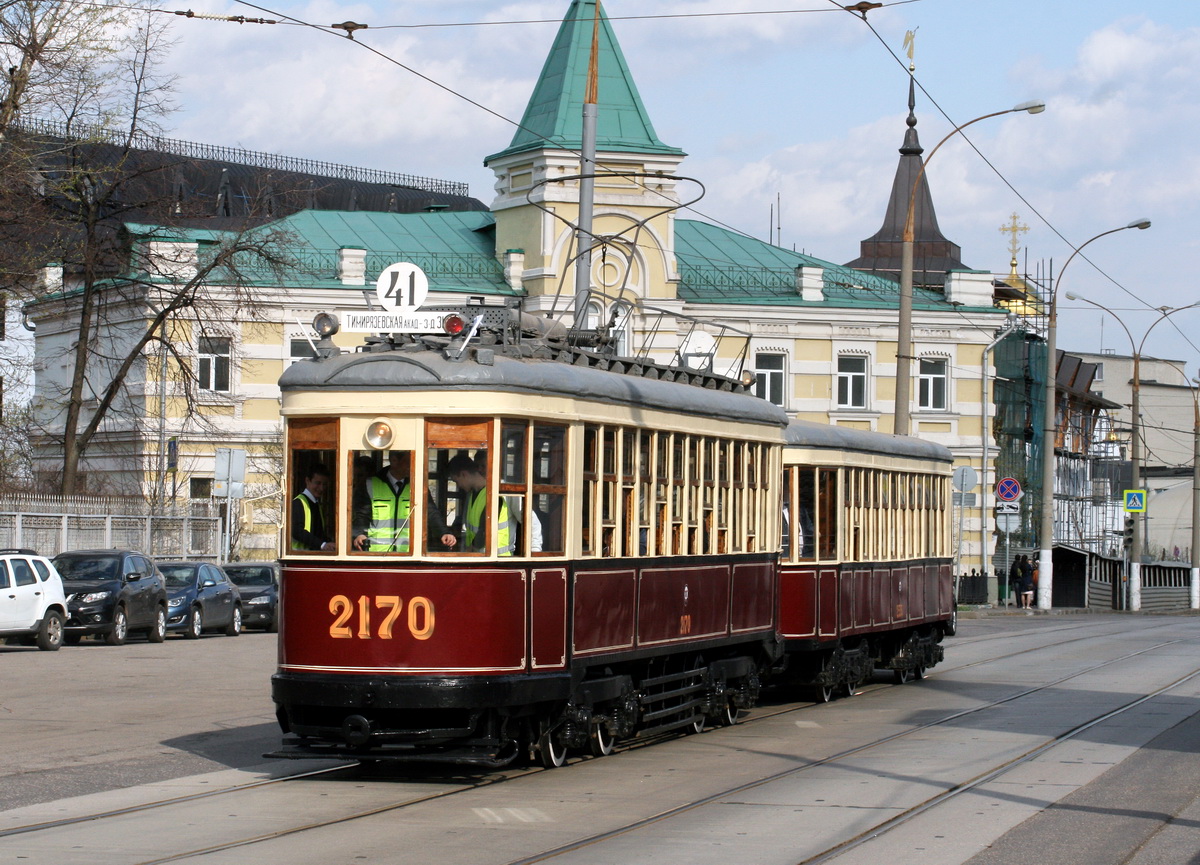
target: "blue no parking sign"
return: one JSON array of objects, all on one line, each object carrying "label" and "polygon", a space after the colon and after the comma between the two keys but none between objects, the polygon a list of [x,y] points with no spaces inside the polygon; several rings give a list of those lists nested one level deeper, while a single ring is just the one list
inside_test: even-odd
[{"label": "blue no parking sign", "polygon": [[1009,477],[1001,480],[997,483],[995,493],[997,498],[1002,501],[1009,502],[1017,501],[1021,498],[1022,492],[1019,482],[1013,478]]}]

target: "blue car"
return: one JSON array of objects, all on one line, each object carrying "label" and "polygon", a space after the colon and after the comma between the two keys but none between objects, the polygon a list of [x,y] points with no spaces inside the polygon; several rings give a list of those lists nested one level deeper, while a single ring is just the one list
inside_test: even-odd
[{"label": "blue car", "polygon": [[243,626],[242,601],[240,592],[220,567],[210,563],[194,561],[160,562],[158,567],[165,579],[168,601],[167,631],[181,631],[187,639],[198,639],[205,630],[222,630],[227,636],[239,636]]},{"label": "blue car", "polygon": [[280,569],[278,562],[242,562],[225,564],[221,567],[240,591],[243,608],[243,625],[248,628],[259,628],[272,633],[278,630],[277,607]]}]

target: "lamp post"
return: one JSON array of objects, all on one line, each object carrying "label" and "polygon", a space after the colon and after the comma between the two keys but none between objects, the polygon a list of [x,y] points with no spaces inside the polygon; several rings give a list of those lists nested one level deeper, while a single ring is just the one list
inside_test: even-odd
[{"label": "lamp post", "polygon": [[[1101,304],[1084,297],[1068,292],[1065,296],[1071,300],[1078,300],[1099,308],[1113,317],[1125,332],[1130,341],[1133,364],[1131,394],[1131,446],[1130,450],[1132,483],[1135,489],[1141,487],[1141,451],[1144,437],[1140,409],[1140,363],[1144,347],[1151,332],[1158,324],[1178,312],[1200,306],[1200,302],[1177,308],[1161,307],[1159,317],[1148,326],[1140,341],[1136,343],[1130,330],[1115,312]],[[1129,605],[1131,610],[1141,610],[1141,589],[1140,568],[1145,545],[1144,524],[1135,518],[1130,552],[1129,587]],[[1193,522],[1195,522],[1195,506],[1193,506]],[[1195,410],[1200,413],[1200,406],[1196,406]]]},{"label": "lamp post", "polygon": [[1037,602],[1039,609],[1050,609],[1052,605],[1053,565],[1052,559],[1054,516],[1055,445],[1057,434],[1056,411],[1056,346],[1057,290],[1069,265],[1079,252],[1094,241],[1113,233],[1133,228],[1146,229],[1152,223],[1147,219],[1139,219],[1120,227],[1103,232],[1090,238],[1074,250],[1060,271],[1057,279],[1050,289],[1046,340],[1047,348],[1047,367],[1045,375],[1042,468],[1041,515],[1039,537],[1039,576]]},{"label": "lamp post", "polygon": [[898,435],[909,435],[911,423],[911,396],[912,326],[914,237],[914,218],[917,189],[929,162],[944,143],[970,125],[986,119],[1012,113],[1025,112],[1037,115],[1045,110],[1045,103],[1039,100],[1031,100],[1005,110],[991,113],[978,117],[956,127],[941,140],[923,161],[914,179],[908,201],[902,237],[902,257],[901,262],[895,393],[894,433]]}]

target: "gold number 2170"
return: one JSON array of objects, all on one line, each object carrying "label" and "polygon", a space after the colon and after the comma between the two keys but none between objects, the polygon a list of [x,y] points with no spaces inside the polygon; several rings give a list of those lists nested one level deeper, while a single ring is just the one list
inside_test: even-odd
[{"label": "gold number 2170", "polygon": [[[360,596],[356,602],[343,595],[336,595],[330,599],[328,609],[335,618],[329,629],[330,637],[337,639],[372,639],[372,609],[386,611],[376,633],[379,639],[392,639],[394,625],[406,608],[400,596]],[[410,635],[417,640],[427,640],[432,636],[435,625],[435,613],[433,603],[427,598],[417,596],[407,603],[407,624]],[[357,628],[353,625],[357,613]]]}]

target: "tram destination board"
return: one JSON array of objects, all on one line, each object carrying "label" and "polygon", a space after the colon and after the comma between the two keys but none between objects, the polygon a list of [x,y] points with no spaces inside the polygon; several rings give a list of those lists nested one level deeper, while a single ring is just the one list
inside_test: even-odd
[{"label": "tram destination board", "polygon": [[440,333],[443,329],[443,323],[447,313],[430,311],[389,312],[373,311],[346,311],[338,314],[342,323],[341,330],[354,333]]}]

